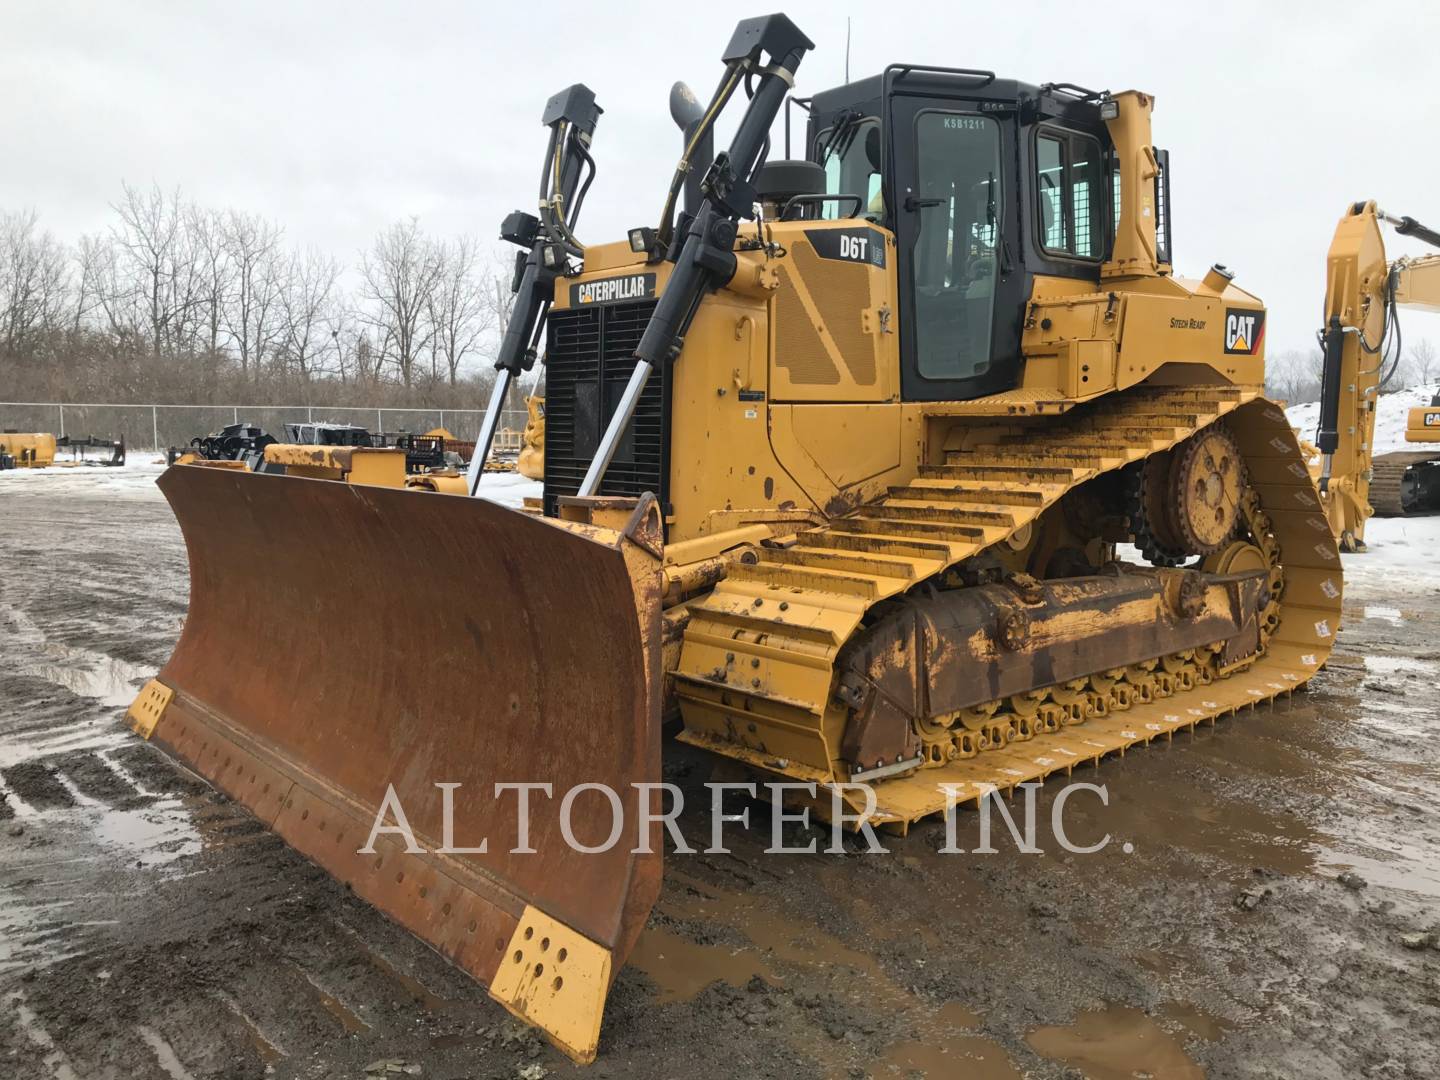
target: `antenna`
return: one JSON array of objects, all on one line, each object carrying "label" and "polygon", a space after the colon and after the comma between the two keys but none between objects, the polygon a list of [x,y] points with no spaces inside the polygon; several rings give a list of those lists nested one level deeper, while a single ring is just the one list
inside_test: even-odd
[{"label": "antenna", "polygon": [[850,78],[850,56],[851,34],[851,17],[847,15],[847,29],[845,59],[845,83],[849,84]]}]

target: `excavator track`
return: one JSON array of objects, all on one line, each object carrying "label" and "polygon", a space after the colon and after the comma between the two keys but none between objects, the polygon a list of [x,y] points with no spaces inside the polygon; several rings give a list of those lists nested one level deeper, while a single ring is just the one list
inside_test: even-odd
[{"label": "excavator track", "polygon": [[1436,486],[1435,480],[1412,476],[1408,482],[1406,476],[1419,466],[1427,473],[1434,472],[1440,475],[1440,451],[1399,451],[1373,457],[1372,462],[1373,473],[1368,492],[1368,497],[1376,515],[1389,517],[1440,511],[1440,498],[1430,489]]},{"label": "excavator track", "polygon": [[879,500],[797,536],[793,544],[762,549],[757,563],[737,567],[709,594],[692,603],[674,683],[686,725],[680,738],[781,778],[824,783],[847,779],[835,766],[847,713],[833,686],[836,657],[878,604],[937,578],[964,561],[1009,542],[1018,545],[1043,512],[1080,484],[1167,450],[1223,418],[1241,450],[1249,479],[1241,517],[1265,560],[1271,593],[1256,657],[1223,669],[1215,657],[1192,652],[1102,672],[1008,704],[998,714],[966,715],[953,751],[908,774],[875,779],[876,820],[902,830],[925,816],[1084,764],[1282,695],[1305,683],[1326,660],[1340,617],[1340,557],[1296,440],[1280,409],[1251,390],[1232,386],[1193,386],[1180,388],[1136,388],[1072,410],[1029,433],[1002,426],[977,432],[972,440]]}]

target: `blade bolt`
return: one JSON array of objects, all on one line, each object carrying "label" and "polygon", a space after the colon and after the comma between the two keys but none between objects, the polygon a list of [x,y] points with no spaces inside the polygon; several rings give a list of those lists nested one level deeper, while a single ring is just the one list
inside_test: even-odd
[{"label": "blade bolt", "polygon": [[763,599],[758,597],[754,599],[753,606],[759,608],[763,603]]},{"label": "blade bolt", "polygon": [[760,665],[760,661],[758,657],[752,659],[751,664],[752,668],[758,668]]},{"label": "blade bolt", "polygon": [[778,608],[782,611],[788,610],[789,606],[788,601],[781,601]]}]

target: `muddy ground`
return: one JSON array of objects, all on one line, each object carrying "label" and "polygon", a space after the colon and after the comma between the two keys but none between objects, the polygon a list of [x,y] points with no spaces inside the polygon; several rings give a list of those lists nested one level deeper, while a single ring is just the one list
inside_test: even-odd
[{"label": "muddy ground", "polygon": [[[844,1077],[1432,1077],[1440,1060],[1440,955],[1424,935],[1440,930],[1440,772],[1432,739],[1440,733],[1440,581],[1351,564],[1346,622],[1335,661],[1306,694],[1106,763],[1086,778],[1108,785],[1109,809],[1078,798],[1068,815],[1081,841],[1109,832],[1113,842],[1099,855],[1021,854],[1006,840],[994,856],[940,854],[941,825],[886,840],[890,855],[767,856],[769,817],[757,806],[750,835],[734,832],[733,854],[669,858],[663,894],[637,950],[613,987],[595,1077]],[[256,826],[245,813],[129,734],[119,720],[135,688],[165,661],[186,609],[186,567],[180,536],[159,493],[56,480],[0,490],[0,1033],[0,1073],[21,1078],[356,1077],[385,1059],[435,1078],[531,1078],[582,1074],[443,961]],[[706,778],[703,758],[667,746],[667,777],[691,786]],[[694,847],[707,847],[709,823],[698,795],[681,823]],[[976,847],[977,815],[960,816],[959,846]],[[1040,794],[1044,813],[1059,787]]]}]

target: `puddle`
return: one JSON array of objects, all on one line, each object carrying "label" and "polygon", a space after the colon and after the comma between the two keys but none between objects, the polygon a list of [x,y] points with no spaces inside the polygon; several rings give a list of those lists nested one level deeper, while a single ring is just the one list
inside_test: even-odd
[{"label": "puddle", "polygon": [[626,963],[649,977],[660,988],[655,1000],[660,1004],[689,1000],[713,982],[722,981],[737,987],[743,986],[756,974],[772,982],[778,981],[754,950],[729,946],[696,944],[662,927],[651,926],[642,932]]},{"label": "puddle", "polygon": [[1387,832],[1385,841],[1373,835],[1363,838],[1351,837],[1345,847],[1330,848],[1323,852],[1321,866],[1337,875],[1344,870],[1353,870],[1372,885],[1413,893],[1440,900],[1440,864],[1435,860],[1432,846],[1422,837],[1415,842],[1395,841],[1393,832]]},{"label": "puddle", "polygon": [[1161,1014],[1180,1023],[1192,1034],[1206,1041],[1216,1041],[1222,1038],[1231,1025],[1189,1003],[1172,1002],[1160,1007]]},{"label": "puddle", "polygon": [[1406,673],[1431,674],[1436,670],[1436,663],[1409,657],[1375,655],[1369,654],[1363,658],[1364,667],[1367,672],[1378,674]]},{"label": "puddle", "polygon": [[264,1034],[258,1025],[242,1010],[237,1001],[222,991],[214,991],[215,996],[243,1025],[255,1050],[263,1063],[267,1066],[267,1072],[271,1071],[268,1067],[276,1065],[287,1056],[276,1041]]},{"label": "puddle", "polygon": [[1187,1055],[1178,1041],[1163,1030],[1140,1009],[1111,1007],[1101,1011],[1081,1013],[1071,1025],[1038,1028],[1027,1037],[1027,1043],[1040,1055],[1080,1069],[1089,1080],[1132,1080],[1137,1076],[1163,1077],[1167,1080],[1204,1080],[1204,1071]]},{"label": "puddle", "polygon": [[38,678],[69,690],[78,696],[96,698],[106,707],[127,707],[134,699],[141,685],[156,673],[153,667],[137,665],[88,650],[47,642],[42,647],[40,657],[22,662],[13,669],[13,674]]},{"label": "puddle", "polygon": [[359,1034],[371,1030],[369,1025],[355,1012],[336,997],[321,987],[311,975],[292,962],[292,966],[302,975],[313,990],[323,1006],[342,1026],[348,1034]]},{"label": "puddle", "polygon": [[972,1033],[979,1022],[977,1015],[953,1001],[943,1006],[920,1024],[917,1037],[894,1045],[874,1065],[870,1074],[877,1077],[892,1075],[906,1077],[917,1071],[928,1077],[964,1077],[976,1080],[1011,1080],[1022,1075],[1010,1062],[1004,1050],[990,1039]]},{"label": "puddle", "polygon": [[1366,605],[1363,610],[1363,618],[1367,620],[1378,620],[1386,622],[1394,626],[1403,626],[1405,621],[1400,609],[1388,606],[1374,605]]},{"label": "puddle", "polygon": [[170,798],[143,809],[134,810],[102,809],[94,825],[95,835],[109,848],[122,850],[131,858],[147,867],[166,865],[186,856],[198,854],[202,847],[201,835],[181,800]]},{"label": "puddle", "polygon": [[137,1028],[138,1033],[152,1050],[162,1070],[173,1080],[192,1080],[191,1074],[185,1069],[177,1054],[167,1041],[157,1032],[146,1026],[142,1025]]},{"label": "puddle", "polygon": [[[1000,1046],[974,1032],[982,1018],[957,1001],[934,1007],[895,981],[874,956],[851,948],[822,928],[758,906],[744,896],[671,870],[667,878],[686,891],[663,898],[660,907],[665,914],[703,925],[727,927],[744,935],[754,948],[696,944],[663,927],[648,927],[627,962],[645,972],[661,989],[660,1001],[685,1000],[718,979],[740,987],[756,975],[782,985],[787,979],[778,965],[788,963],[825,975],[831,993],[861,1011],[889,1017],[909,1036],[874,1061],[870,1076],[906,1076],[917,1070],[929,1076],[963,1076],[986,1080],[1009,1080],[1019,1076]],[[829,1039],[818,1039],[802,1048],[823,1064],[828,1061],[843,1073],[842,1063]],[[838,967],[855,974],[828,978]]]},{"label": "puddle", "polygon": [[84,727],[56,732],[45,729],[38,729],[28,732],[10,732],[0,744],[0,769],[7,769],[35,758],[57,756],[71,751],[86,750],[101,752],[118,749],[134,742],[136,738],[129,730],[105,720]]},{"label": "puddle", "polygon": [[36,1015],[25,1002],[23,994],[17,991],[10,994],[7,999],[11,1004],[21,1030],[32,1043],[44,1052],[44,1061],[55,1080],[80,1080],[70,1065],[64,1053],[55,1044],[48,1032],[44,1029]]}]

